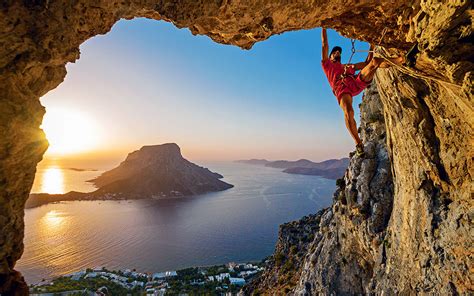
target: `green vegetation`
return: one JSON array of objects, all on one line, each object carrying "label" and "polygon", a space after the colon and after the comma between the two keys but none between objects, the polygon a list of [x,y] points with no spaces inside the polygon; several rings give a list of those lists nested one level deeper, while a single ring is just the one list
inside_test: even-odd
[{"label": "green vegetation", "polygon": [[185,283],[178,281],[173,280],[168,282],[170,285],[166,292],[166,295],[180,295],[186,293],[190,295],[213,295],[218,294],[215,292],[223,292],[221,293],[229,292],[236,293],[240,290],[240,286],[230,285],[227,278],[227,284],[225,281],[221,282],[207,282],[200,284],[195,284]]},{"label": "green vegetation", "polygon": [[292,270],[294,266],[294,262],[290,259],[291,260],[287,260],[286,262],[283,266],[283,270],[284,272],[288,272]]},{"label": "green vegetation", "polygon": [[290,247],[290,254],[294,255],[295,254],[298,252],[298,246],[294,245]]},{"label": "green vegetation", "polygon": [[213,266],[206,268],[207,275],[210,276],[219,274],[223,272],[227,272],[227,267],[226,269],[225,265],[215,265],[217,266]]},{"label": "green vegetation", "polygon": [[47,285],[39,287],[34,287],[31,292],[38,293],[40,292],[45,293],[56,293],[66,291],[82,290],[95,291],[102,286],[106,286],[108,290],[111,295],[125,295],[129,294],[136,295],[141,295],[135,290],[130,291],[117,284],[105,279],[100,277],[94,278],[81,279],[76,281],[68,277],[59,277],[53,281],[51,285]]},{"label": "green vegetation", "polygon": [[283,253],[279,252],[274,255],[275,263],[277,265],[281,265],[286,258],[286,257]]}]

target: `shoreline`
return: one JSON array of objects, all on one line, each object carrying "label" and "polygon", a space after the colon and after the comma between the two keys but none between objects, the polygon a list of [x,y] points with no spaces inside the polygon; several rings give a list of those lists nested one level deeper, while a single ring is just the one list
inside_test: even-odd
[{"label": "shoreline", "polygon": [[62,194],[36,193],[31,193],[25,205],[25,209],[30,209],[49,204],[72,201],[116,201],[139,200],[173,200],[196,197],[213,193],[221,192],[219,191],[213,191],[192,195],[159,196],[155,196],[149,197],[150,196],[128,195],[120,193],[108,193],[104,195],[99,195],[95,192],[83,192],[72,191]]},{"label": "shoreline", "polygon": [[178,292],[182,293],[191,292],[205,292],[222,291],[233,295],[239,292],[243,286],[247,284],[264,271],[269,258],[268,256],[259,261],[237,262],[228,262],[224,264],[197,266],[188,267],[177,270],[171,270],[152,272],[140,272],[135,269],[117,269],[111,270],[104,267],[87,268],[74,272],[46,279],[29,285],[30,295],[48,295],[48,293],[63,293],[88,292],[99,291],[105,287],[110,293],[162,293],[160,294]]}]

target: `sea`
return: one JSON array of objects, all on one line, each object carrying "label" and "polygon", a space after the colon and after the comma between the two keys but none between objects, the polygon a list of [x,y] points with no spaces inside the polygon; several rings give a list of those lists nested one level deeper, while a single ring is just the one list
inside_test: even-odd
[{"label": "sea", "polygon": [[[162,200],[76,201],[55,203],[25,210],[24,254],[15,266],[25,277],[28,283],[35,283],[88,268],[103,267],[110,269],[135,269],[141,272],[159,272],[197,266],[205,266],[239,262],[260,261],[273,253],[280,224],[295,220],[329,206],[336,186],[335,181],[319,177],[287,174],[278,169],[254,165],[230,162],[197,163],[223,175],[225,181],[235,186],[225,191],[189,197]],[[105,169],[80,169],[54,165],[49,165],[38,168],[32,192],[63,193],[73,190],[86,192],[96,189],[87,181],[102,173]]]}]

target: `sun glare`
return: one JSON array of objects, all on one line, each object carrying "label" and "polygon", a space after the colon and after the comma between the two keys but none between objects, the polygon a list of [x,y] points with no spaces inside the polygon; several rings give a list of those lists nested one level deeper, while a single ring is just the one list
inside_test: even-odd
[{"label": "sun glare", "polygon": [[99,135],[100,134],[98,126],[90,117],[85,114],[75,110],[51,108],[47,108],[41,128],[42,127],[49,142],[49,147],[47,153],[51,155],[65,155],[91,151],[99,145]]},{"label": "sun glare", "polygon": [[55,194],[60,194],[65,193],[64,190],[64,178],[63,173],[61,169],[57,167],[51,167],[46,169],[43,173],[41,177],[42,179],[41,181],[42,183],[40,192],[44,193]]}]

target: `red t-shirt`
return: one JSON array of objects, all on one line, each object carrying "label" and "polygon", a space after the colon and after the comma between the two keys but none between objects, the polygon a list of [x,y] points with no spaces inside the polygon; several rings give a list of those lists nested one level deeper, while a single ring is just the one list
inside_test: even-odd
[{"label": "red t-shirt", "polygon": [[342,79],[340,74],[344,74],[344,64],[337,62],[333,62],[329,59],[325,59],[327,60],[322,61],[322,67],[326,75],[330,85],[335,95],[339,102],[343,94],[348,93],[354,96],[358,94],[367,87],[367,83],[361,80],[359,76],[354,77],[355,72],[354,65],[348,65],[346,71],[346,75],[350,75]]}]

